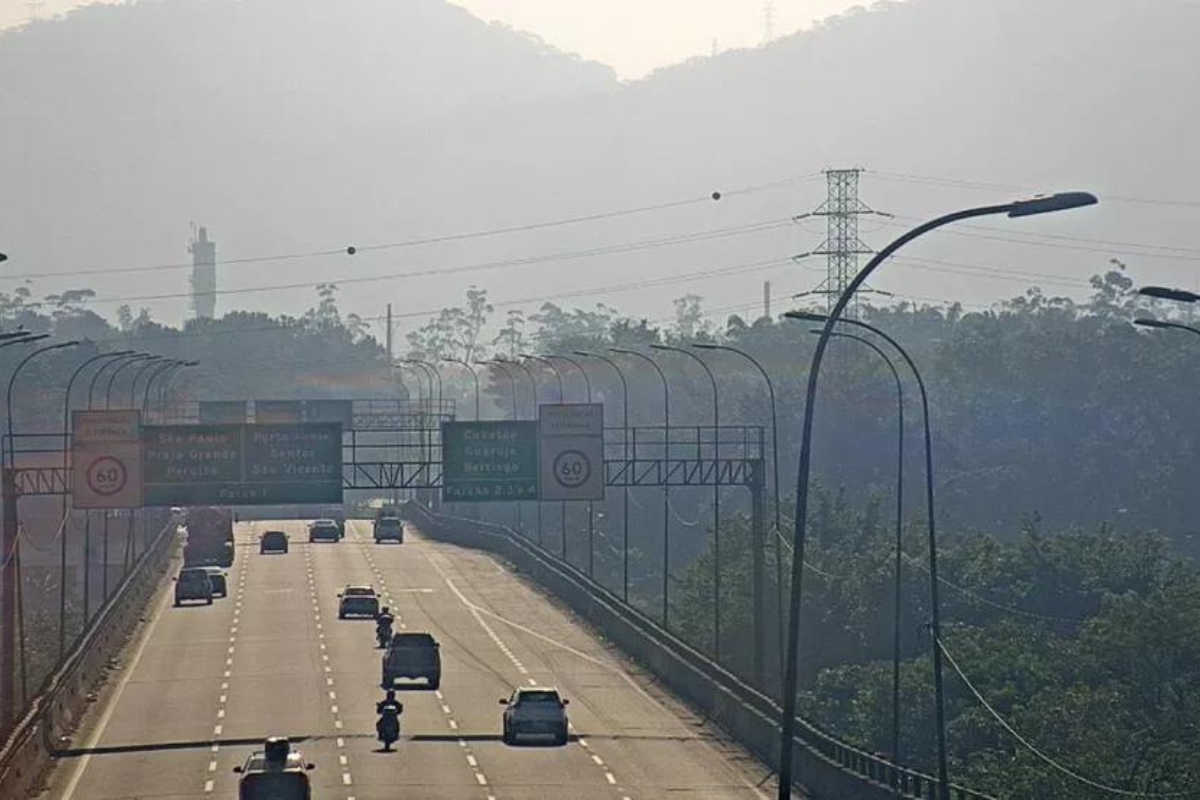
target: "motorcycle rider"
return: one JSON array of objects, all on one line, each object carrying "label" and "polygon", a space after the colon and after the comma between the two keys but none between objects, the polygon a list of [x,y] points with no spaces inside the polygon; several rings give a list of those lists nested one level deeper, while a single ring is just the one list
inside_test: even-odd
[{"label": "motorcycle rider", "polygon": [[390,612],[389,607],[383,606],[376,618],[376,630],[377,638],[380,642],[380,646],[386,647],[391,640],[394,617]]},{"label": "motorcycle rider", "polygon": [[394,721],[395,727],[392,738],[399,739],[399,718],[403,711],[403,704],[397,700],[393,689],[388,689],[384,700],[378,702],[376,707],[379,718],[376,725],[377,738],[384,742],[385,749],[390,749],[390,743],[385,736],[385,726]]}]

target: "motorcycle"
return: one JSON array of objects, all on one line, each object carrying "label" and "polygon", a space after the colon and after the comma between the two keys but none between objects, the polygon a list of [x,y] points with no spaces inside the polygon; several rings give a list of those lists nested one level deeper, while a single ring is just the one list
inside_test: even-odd
[{"label": "motorcycle", "polygon": [[386,649],[391,641],[392,635],[392,624],[390,620],[381,620],[377,622],[376,633],[378,647],[382,649]]},{"label": "motorcycle", "polygon": [[383,749],[386,753],[391,751],[391,745],[399,739],[400,729],[399,719],[401,711],[396,705],[387,705],[381,710],[379,719],[376,726],[377,737],[383,744]]}]

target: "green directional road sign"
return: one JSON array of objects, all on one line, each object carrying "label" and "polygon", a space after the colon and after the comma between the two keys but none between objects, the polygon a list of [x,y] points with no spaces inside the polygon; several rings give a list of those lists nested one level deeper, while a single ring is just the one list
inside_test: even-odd
[{"label": "green directional road sign", "polygon": [[442,426],[443,464],[443,500],[476,502],[530,500],[538,500],[538,446],[537,423],[530,421],[485,421],[481,422],[445,422]]},{"label": "green directional road sign", "polygon": [[231,505],[263,505],[342,502],[342,431],[339,423],[311,423],[307,424],[143,426],[143,493],[146,506]]}]

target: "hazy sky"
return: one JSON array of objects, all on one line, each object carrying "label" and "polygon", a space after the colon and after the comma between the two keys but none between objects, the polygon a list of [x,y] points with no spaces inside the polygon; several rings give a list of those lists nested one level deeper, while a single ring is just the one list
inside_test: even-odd
[{"label": "hazy sky", "polygon": [[[710,53],[715,39],[720,50],[759,45],[765,36],[765,0],[450,0],[486,20],[497,20],[536,34],[559,48],[613,66],[622,78],[638,78],[658,67]],[[870,5],[867,0],[774,0],[775,35],[787,34],[808,26],[813,22],[857,5]],[[33,9],[44,19],[90,3],[86,0],[0,0],[0,28],[21,24],[29,19]]]}]

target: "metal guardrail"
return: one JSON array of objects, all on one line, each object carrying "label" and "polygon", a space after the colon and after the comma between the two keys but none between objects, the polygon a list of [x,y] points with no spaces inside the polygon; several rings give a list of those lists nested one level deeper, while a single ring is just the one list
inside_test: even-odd
[{"label": "metal guardrail", "polygon": [[[131,592],[143,585],[148,578],[146,571],[155,560],[164,560],[168,554],[169,543],[177,528],[178,520],[172,517],[156,535],[151,545],[143,551],[138,561],[100,609],[87,629],[76,641],[60,666],[44,680],[12,729],[0,745],[0,797],[9,797],[8,791],[14,784],[27,782],[32,777],[20,773],[31,749],[40,748],[43,755],[49,756],[55,752],[55,744],[51,739],[55,712],[62,713],[62,695],[74,688],[80,670],[87,662],[94,648],[119,631],[108,630],[121,616],[135,610],[125,607]],[[137,609],[137,616],[141,617],[141,610]]]},{"label": "metal guardrail", "polygon": [[[582,571],[529,541],[507,527],[477,520],[434,513],[419,503],[408,500],[407,509],[420,509],[416,516],[444,524],[478,529],[491,535],[502,537],[534,558],[569,576],[572,581],[586,587],[590,593],[620,611],[622,616],[631,624],[736,696],[744,704],[772,721],[779,720],[781,709],[777,702],[675,636],[641,611],[624,603],[619,596],[590,578]],[[935,777],[903,765],[893,763],[850,744],[802,717],[797,717],[798,727],[796,743],[853,779],[887,789],[911,800],[923,800],[937,798],[938,781]],[[950,792],[951,800],[995,800],[991,796],[951,783]]]}]

